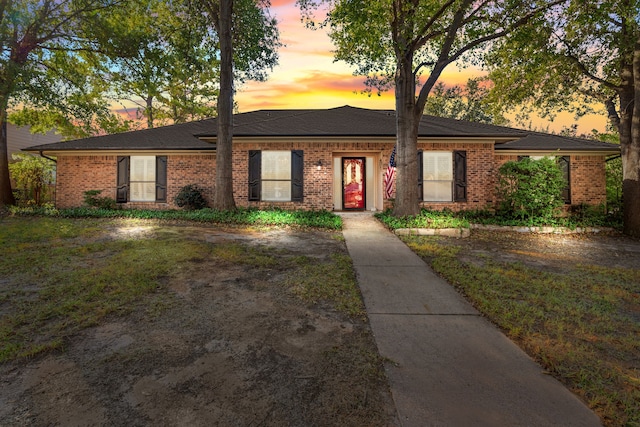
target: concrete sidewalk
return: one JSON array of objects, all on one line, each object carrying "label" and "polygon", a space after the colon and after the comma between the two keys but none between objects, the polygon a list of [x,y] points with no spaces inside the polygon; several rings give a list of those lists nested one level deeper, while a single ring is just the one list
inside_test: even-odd
[{"label": "concrete sidewalk", "polygon": [[560,383],[544,373],[542,369],[495,327],[487,321],[447,283],[437,275],[399,239],[387,230],[369,213],[341,213],[344,223],[344,235],[349,253],[353,261],[371,325],[380,354],[391,361],[387,366],[387,373],[401,426],[601,426],[598,417]]}]

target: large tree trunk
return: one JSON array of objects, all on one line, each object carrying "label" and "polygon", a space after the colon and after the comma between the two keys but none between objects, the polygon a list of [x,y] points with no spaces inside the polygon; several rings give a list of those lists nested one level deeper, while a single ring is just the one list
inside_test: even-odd
[{"label": "large tree trunk", "polygon": [[0,106],[0,207],[16,204],[11,186],[8,164],[8,149],[7,126],[7,113],[6,108]]},{"label": "large tree trunk", "polygon": [[397,143],[396,163],[397,169],[395,206],[393,212],[395,216],[402,216],[417,215],[420,211],[419,205],[418,186],[417,138],[419,122],[422,112],[416,112],[415,81],[413,70],[412,57],[405,57],[400,62],[396,73],[395,84]]},{"label": "large tree trunk", "polygon": [[624,219],[624,233],[633,236],[640,237],[640,37],[635,45],[633,60],[633,77],[629,85],[631,89],[621,96],[621,116],[620,135],[623,169],[623,197]]},{"label": "large tree trunk", "polygon": [[235,208],[235,203],[233,195],[232,157],[233,123],[233,68],[231,27],[233,4],[233,0],[220,0],[219,26],[219,32],[221,61],[220,84],[220,90],[218,102],[218,122],[216,153],[216,184],[214,202],[214,208],[222,210],[230,210]]}]

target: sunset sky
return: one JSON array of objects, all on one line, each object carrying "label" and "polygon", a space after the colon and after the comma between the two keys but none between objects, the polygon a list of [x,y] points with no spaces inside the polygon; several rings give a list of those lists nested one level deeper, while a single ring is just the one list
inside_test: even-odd
[{"label": "sunset sky", "polygon": [[[306,29],[301,21],[299,9],[295,6],[295,0],[272,0],[271,14],[278,20],[281,40],[284,45],[279,52],[279,64],[270,74],[267,82],[249,82],[239,87],[235,98],[240,112],[262,109],[330,108],[345,105],[376,109],[394,109],[394,92],[388,92],[379,97],[375,94],[370,97],[360,93],[364,88],[364,77],[352,76],[352,69],[343,62],[334,62],[332,53],[333,47],[325,31]],[[463,84],[470,78],[481,74],[482,70],[472,69],[460,69],[453,64],[442,74],[441,81],[448,85]],[[604,132],[606,118],[602,115],[585,117],[579,121],[579,131],[588,133],[594,128]],[[550,130],[560,130],[563,126],[574,122],[571,114],[562,114],[550,126]],[[546,128],[548,122],[536,120],[533,125]]]}]

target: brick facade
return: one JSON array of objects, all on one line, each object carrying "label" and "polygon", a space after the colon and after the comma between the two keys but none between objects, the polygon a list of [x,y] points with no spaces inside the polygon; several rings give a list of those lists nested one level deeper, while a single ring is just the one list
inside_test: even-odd
[{"label": "brick facade", "polygon": [[[235,202],[239,206],[269,207],[276,206],[288,209],[334,209],[334,180],[342,171],[334,171],[334,159],[347,156],[365,156],[373,160],[376,194],[366,194],[379,200],[378,208],[392,206],[389,200],[382,201],[382,180],[395,142],[354,142],[337,140],[330,142],[317,141],[289,142],[234,142],[233,165]],[[248,202],[248,162],[250,150],[303,150],[304,160],[304,202]],[[502,164],[510,160],[517,160],[517,156],[495,154],[493,142],[462,143],[420,142],[417,149],[425,151],[445,151],[464,150],[467,154],[467,201],[442,203],[424,202],[423,206],[435,209],[465,210],[486,208],[495,205],[495,192],[497,171]],[[82,206],[85,190],[102,190],[102,196],[115,198],[117,179],[117,154],[111,155],[58,155],[56,205],[60,208]],[[210,203],[214,198],[215,175],[215,154],[167,154],[167,203],[126,203],[124,207],[152,209],[176,209],[173,200],[180,188],[189,184],[196,184],[204,189],[205,196]],[[570,163],[572,204],[601,204],[606,200],[605,181],[605,165],[603,156],[570,155]]]},{"label": "brick facade", "polygon": [[[101,197],[116,198],[117,175],[117,155],[101,156],[70,156],[64,155],[57,158],[56,207],[61,208],[77,207],[83,205],[84,191],[95,190],[102,190]],[[209,201],[213,201],[215,182],[215,155],[167,155],[167,203],[141,202],[130,202],[122,205],[128,208],[153,209],[171,209],[176,208],[173,200],[182,186],[194,183],[203,188],[205,198]]]}]

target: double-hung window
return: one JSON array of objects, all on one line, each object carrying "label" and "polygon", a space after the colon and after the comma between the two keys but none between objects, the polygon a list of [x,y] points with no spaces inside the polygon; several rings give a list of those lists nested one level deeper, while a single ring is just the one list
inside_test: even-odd
[{"label": "double-hung window", "polygon": [[286,151],[282,150],[265,151],[251,150],[249,154],[249,201],[283,202],[303,200],[303,152],[299,150]]},{"label": "double-hung window", "polygon": [[156,160],[155,156],[130,156],[130,201],[141,202],[156,201],[156,196],[155,188],[156,182]]},{"label": "double-hung window", "polygon": [[419,171],[419,180],[420,194],[422,201],[429,202],[439,202],[466,201],[467,197],[466,168],[466,151],[423,151],[419,153],[420,168]]},{"label": "double-hung window", "polygon": [[120,156],[117,160],[117,190],[116,201],[119,203],[134,202],[166,202],[167,162],[167,156]]}]

